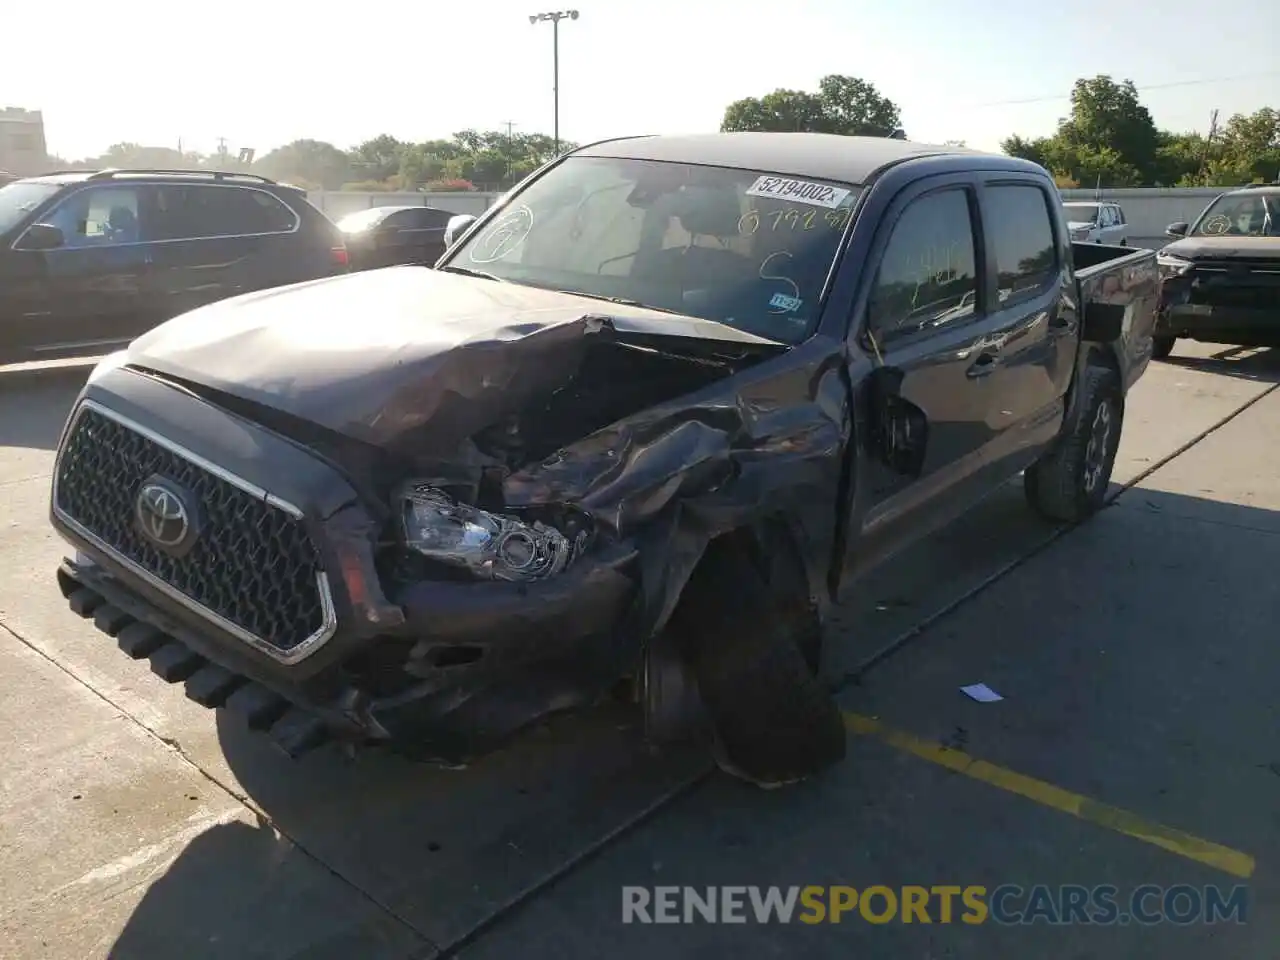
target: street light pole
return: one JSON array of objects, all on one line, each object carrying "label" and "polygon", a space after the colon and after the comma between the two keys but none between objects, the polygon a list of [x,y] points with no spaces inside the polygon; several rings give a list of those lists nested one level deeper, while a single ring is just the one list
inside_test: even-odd
[{"label": "street light pole", "polygon": [[563,10],[529,15],[529,22],[534,25],[542,21],[552,22],[553,30],[553,133],[556,155],[560,149],[559,126],[558,79],[558,30],[559,22],[564,19],[577,20],[580,13],[576,10]]}]

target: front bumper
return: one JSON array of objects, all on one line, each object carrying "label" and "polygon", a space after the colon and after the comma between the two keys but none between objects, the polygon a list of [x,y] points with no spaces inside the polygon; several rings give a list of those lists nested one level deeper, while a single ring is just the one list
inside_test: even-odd
[{"label": "front bumper", "polygon": [[1160,313],[1154,332],[1160,335],[1199,339],[1209,342],[1256,346],[1280,345],[1280,303],[1273,309],[1218,305],[1184,302],[1167,305]]},{"label": "front bumper", "polygon": [[[329,587],[334,621],[323,642],[293,661],[249,642],[190,602],[53,508],[54,529],[77,550],[57,571],[58,586],[75,613],[88,618],[134,659],[147,659],[160,678],[182,684],[197,703],[238,713],[294,757],[335,738],[358,743],[397,741],[425,758],[461,763],[550,711],[584,703],[619,676],[638,651],[639,641],[624,630],[636,585],[634,549],[620,544],[583,558],[561,576],[530,584],[419,581],[386,586],[374,571],[374,521],[334,469],[272,433],[239,420],[193,396],[125,369],[94,378],[84,395],[191,455],[298,507]],[[55,469],[55,498],[68,440],[64,435]],[[269,487],[267,477],[288,478]],[[221,562],[245,562],[229,554]]]}]

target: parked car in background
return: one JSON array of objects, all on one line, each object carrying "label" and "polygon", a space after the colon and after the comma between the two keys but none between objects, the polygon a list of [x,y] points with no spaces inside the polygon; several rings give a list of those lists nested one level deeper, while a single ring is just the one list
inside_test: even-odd
[{"label": "parked car in background", "polygon": [[460,234],[434,269],[381,269],[215,304],[165,324],[98,366],[71,412],[51,480],[51,522],[72,547],[56,576],[70,607],[200,704],[238,714],[294,755],[334,738],[395,745],[423,759],[463,763],[540,718],[627,688],[655,741],[713,727],[717,760],[744,779],[773,785],[805,777],[845,754],[844,721],[820,673],[823,617],[842,587],[1020,475],[1031,507],[1054,521],[1082,521],[1102,507],[1122,428],[1126,394],[1148,365],[1159,282],[1155,252],[1070,242],[1052,177],[1027,160],[890,139],[798,133],[740,133],[618,139],[583,147],[545,166]]},{"label": "parked car in background", "polygon": [[1236,189],[1216,197],[1192,224],[1177,221],[1166,228],[1166,234],[1175,240],[1161,249],[1158,257],[1162,273],[1162,294],[1155,341],[1155,356],[1168,357],[1178,337],[1244,346],[1280,346],[1280,183]]},{"label": "parked car in background", "polygon": [[340,219],[338,223],[348,250],[352,269],[371,269],[401,264],[433,265],[444,252],[446,227],[453,216],[452,212],[425,206],[379,206],[356,212]]},{"label": "parked car in background", "polygon": [[1120,204],[1108,202],[1087,202],[1067,201],[1062,205],[1072,240],[1076,242],[1090,242],[1127,247],[1129,226]]},{"label": "parked car in background", "polygon": [[0,363],[102,354],[128,342],[160,322],[194,308],[236,294],[330,276],[347,271],[347,253],[338,229],[306,200],[303,190],[254,175],[204,171],[108,170],[97,172],[60,173],[16,180],[0,188]]}]

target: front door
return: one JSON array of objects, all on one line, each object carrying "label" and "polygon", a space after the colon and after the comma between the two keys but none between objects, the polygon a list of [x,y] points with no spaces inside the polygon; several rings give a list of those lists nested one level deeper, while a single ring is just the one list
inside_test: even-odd
[{"label": "front door", "polygon": [[891,203],[879,229],[871,257],[875,263],[867,289],[858,294],[859,311],[850,333],[857,347],[874,357],[875,372],[864,381],[855,400],[862,414],[861,455],[855,455],[854,501],[846,569],[855,576],[964,509],[981,489],[984,455],[993,435],[988,420],[989,401],[1000,366],[994,345],[999,340],[983,278],[984,250],[974,237],[978,203],[976,179],[969,175],[932,177],[906,189]]},{"label": "front door", "polygon": [[25,250],[21,235],[8,255],[14,259],[16,304],[5,344],[6,360],[34,360],[104,353],[123,345],[141,332],[139,319],[147,310],[150,247],[143,241],[144,222],[141,189],[134,185],[103,184],[84,187],[68,195],[40,220],[62,230],[64,245],[52,250]]}]

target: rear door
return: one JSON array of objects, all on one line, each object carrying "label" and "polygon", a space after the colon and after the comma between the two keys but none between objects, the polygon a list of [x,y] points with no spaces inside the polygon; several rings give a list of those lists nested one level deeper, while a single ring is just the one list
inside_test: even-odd
[{"label": "rear door", "polygon": [[978,232],[977,178],[967,174],[926,178],[896,196],[877,230],[869,288],[859,295],[860,313],[851,329],[860,349],[876,356],[878,369],[856,402],[866,411],[867,438],[873,449],[855,482],[854,526],[846,565],[855,575],[963,509],[977,492],[986,448],[993,438],[988,423],[994,357],[990,349],[994,331],[990,298],[981,287],[985,251]]},{"label": "rear door", "polygon": [[1012,179],[1005,176],[984,177],[980,192],[988,285],[995,291],[989,319],[989,346],[992,360],[984,428],[991,439],[989,458],[996,472],[1013,473],[1032,461],[1056,435],[1064,413],[1063,401],[1073,374],[1078,331],[1078,317],[1067,237],[1055,234],[1055,203],[1047,182],[1034,179]]},{"label": "rear door", "polygon": [[4,340],[7,359],[35,359],[104,353],[131,340],[146,329],[149,247],[144,241],[146,204],[144,188],[140,185],[108,183],[85,186],[70,192],[39,219],[62,230],[64,241],[62,248],[40,251],[26,249],[20,234],[8,255],[14,258],[22,289],[18,311]]},{"label": "rear door", "polygon": [[1115,228],[1114,235],[1110,242],[1114,244],[1126,244],[1128,239],[1128,225],[1122,207],[1117,204],[1113,206],[1113,214],[1115,222]]},{"label": "rear door", "polygon": [[243,293],[310,278],[312,268],[296,255],[292,242],[300,223],[296,213],[267,191],[236,184],[174,182],[157,185],[154,265],[156,272],[156,285],[169,318],[203,305]]}]

